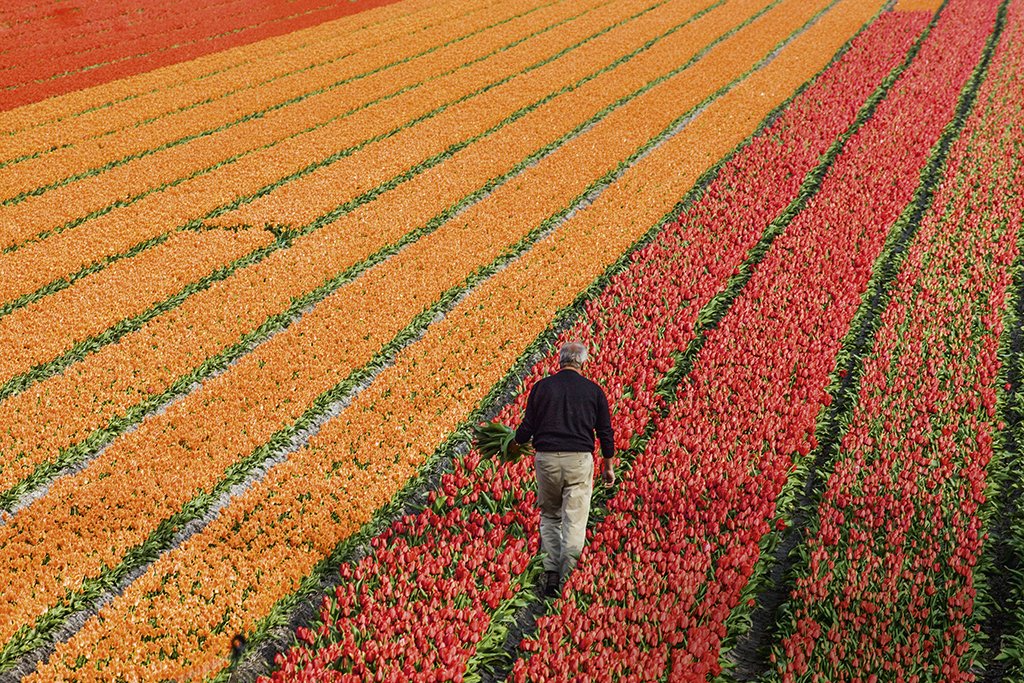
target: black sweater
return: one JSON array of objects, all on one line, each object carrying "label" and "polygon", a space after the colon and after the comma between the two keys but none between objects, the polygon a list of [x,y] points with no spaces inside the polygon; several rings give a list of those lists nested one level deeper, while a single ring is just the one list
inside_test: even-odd
[{"label": "black sweater", "polygon": [[532,389],[528,398],[524,419],[516,433],[516,441],[522,444],[528,442],[532,437],[535,449],[542,452],[557,451],[582,452],[593,452],[595,431],[600,442],[603,456],[608,459],[614,456],[614,441],[607,398],[600,386],[572,370],[565,369],[541,380]]}]

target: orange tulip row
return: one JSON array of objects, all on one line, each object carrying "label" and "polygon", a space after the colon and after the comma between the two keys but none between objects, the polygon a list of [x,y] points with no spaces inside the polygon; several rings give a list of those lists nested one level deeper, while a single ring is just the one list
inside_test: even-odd
[{"label": "orange tulip row", "polygon": [[[516,78],[472,100],[473,110],[439,117],[397,134],[393,142],[404,149],[414,148],[425,140],[453,140],[481,133],[502,120],[496,115],[492,120],[480,115],[480,111],[515,111],[612,62],[614,54],[639,48],[652,37],[675,28],[692,14],[712,4],[709,0],[674,0],[630,24],[628,31],[609,32],[575,51],[567,59],[546,64],[526,77]],[[593,102],[606,103],[625,96],[694,56],[705,40],[727,32],[753,13],[770,4],[770,0],[732,0],[723,8],[685,26],[616,70],[612,85],[607,85],[604,79],[591,81],[575,92],[573,97],[586,106]],[[365,171],[357,176],[340,164],[324,166],[250,203],[215,218],[209,223],[224,226],[257,224],[262,220],[307,224],[381,179]]]},{"label": "orange tulip row", "polygon": [[[139,315],[201,278],[242,256],[271,242],[274,235],[264,230],[180,232],[173,235],[163,244],[142,254],[137,258],[119,262],[98,274],[82,281],[78,287],[59,292],[43,301],[18,310],[0,319],[0,347],[6,350],[0,357],[0,387],[16,376],[71,350],[76,344],[99,334],[122,319]],[[116,295],[122,291],[132,291],[130,300]]]},{"label": "orange tulip row", "polygon": [[[46,34],[42,44],[19,22],[5,30],[5,39],[16,44],[15,49],[0,57],[0,83],[7,92],[0,108],[11,109],[75,90],[91,87],[208,54],[333,20],[377,6],[391,4],[396,0],[361,0],[356,1],[320,0],[290,0],[286,3],[269,3],[256,0],[229,0],[225,2],[197,2],[192,4],[154,0],[165,5],[166,12],[148,2],[144,12],[128,3],[117,3],[134,19],[116,22],[116,27],[90,21],[90,8],[79,3],[56,10],[62,15]],[[77,38],[73,23],[86,30]],[[107,6],[110,2],[90,3]]]},{"label": "orange tulip row", "polygon": [[[57,296],[51,296],[35,303],[32,308],[44,316],[48,314],[59,315],[65,310],[68,290],[64,290]],[[276,128],[265,117],[251,123],[255,128],[254,132],[247,136],[249,140],[265,138],[278,139]],[[195,150],[197,146],[212,152],[214,158],[219,158],[220,152],[216,151],[215,141],[206,138],[201,144],[195,144],[175,150],[185,156],[201,159],[203,149]],[[105,303],[120,307],[124,304],[115,303],[115,300],[137,302],[141,303],[145,292],[136,292],[133,287],[129,286],[123,289],[115,290],[118,294]],[[172,159],[161,157],[150,157],[161,169],[170,174],[176,174],[182,171],[183,164],[177,163]],[[81,192],[83,182],[66,186],[58,194],[64,194],[75,195],[78,201],[74,202],[63,202],[67,207],[81,207],[83,198]],[[118,175],[122,173],[127,177],[141,181],[146,180],[140,169],[127,166],[117,170]],[[108,188],[103,183],[104,178],[94,178],[87,182],[95,182],[100,190],[99,195],[106,193],[116,193],[122,191],[118,187]],[[95,275],[88,279],[93,281],[102,280],[102,271],[99,275]],[[37,197],[15,208],[15,211],[33,202]],[[574,36],[570,35],[562,40],[566,42],[576,40]],[[8,378],[0,377],[0,384]],[[637,2],[623,4],[625,5],[638,4]],[[49,195],[45,197],[39,197],[40,200],[46,199]],[[512,64],[511,69],[519,68]],[[102,316],[96,316],[97,321]],[[285,130],[284,137],[288,137]],[[170,287],[171,283],[164,285]],[[521,47],[527,47],[526,43]],[[72,210],[84,210],[79,208]],[[71,292],[78,288],[74,287]]]},{"label": "orange tulip row", "polygon": [[[120,676],[182,676],[194,667],[208,671],[224,664],[222,655],[233,633],[251,631],[278,599],[290,593],[338,541],[352,533],[398,490],[453,429],[457,428],[561,307],[566,306],[626,248],[654,225],[715,161],[737,145],[776,106],[827,63],[835,52],[880,6],[844,0],[763,69],[705,109],[690,125],[642,158],[585,211],[580,212],[519,259],[481,285],[420,340],[401,352],[394,363],[302,449],[235,500],[202,532],[162,558],[68,642],[30,680],[73,676],[78,680]],[[785,25],[792,31],[824,4],[793,1],[728,47],[748,53],[764,50],[764,33],[774,34]],[[733,116],[739,102],[754,103],[739,120]],[[165,658],[174,649],[177,659]]]},{"label": "orange tulip row", "polygon": [[[236,366],[113,444],[79,474],[55,482],[47,495],[20,511],[0,532],[0,574],[9,578],[0,588],[0,598],[10,617],[0,625],[0,636],[10,638],[14,629],[31,621],[91,577],[118,563],[126,550],[145,541],[159,524],[195,497],[216,487],[224,472],[268,442],[277,430],[289,428],[320,396],[345,380],[348,373],[369,362],[377,351],[450,288],[460,286],[477,271],[545,224],[545,219],[575,201],[592,184],[643,148],[681,114],[742,74],[827,1],[786,0],[776,9],[720,44],[703,60],[632,101],[510,183],[501,186],[486,200],[330,296],[302,320],[243,358]],[[600,252],[604,258],[614,258],[636,237],[627,235]],[[583,282],[576,276],[565,278],[565,286],[577,293]],[[741,62],[733,56],[737,49],[747,56]],[[704,84],[695,92],[694,81]]]},{"label": "orange tulip row", "polygon": [[[0,491],[10,488],[39,464],[49,460],[117,416],[133,410],[142,400],[163,392],[179,378],[260,327],[268,317],[284,314],[293,299],[303,297],[382,249],[405,239],[412,226],[424,226],[498,177],[516,170],[527,158],[588,123],[605,108],[672,69],[676,57],[695,53],[704,35],[723,33],[768,0],[742,0],[687,26],[625,64],[559,96],[442,163],[333,222],[297,240],[290,246],[210,287],[121,340],[116,347],[103,348],[63,373],[0,405],[0,419],[13,427],[0,435],[0,449],[19,455],[16,461],[0,471]],[[639,33],[623,47],[642,43],[665,29],[653,16],[631,28]],[[687,0],[673,4],[680,10],[697,8],[702,0]],[[131,368],[112,377],[110,368]],[[685,12],[674,21],[686,21]]]},{"label": "orange tulip row", "polygon": [[[81,173],[102,171],[104,165],[174,142],[183,136],[196,135],[235,122],[238,118],[285,102],[340,79],[356,77],[382,67],[396,57],[368,59],[371,54],[379,54],[381,42],[408,40],[410,32],[418,36],[431,29],[429,21],[448,23],[463,19],[447,4],[420,18],[424,27],[396,21],[348,35],[331,36],[318,27],[316,37],[290,33],[290,44],[268,54],[265,42],[239,50],[252,53],[245,62],[211,73],[192,74],[194,63],[169,68],[181,71],[179,81],[155,90],[136,85],[141,92],[96,110],[59,118],[0,138],[0,167],[19,170],[19,179],[5,178],[2,194],[4,198]],[[434,47],[457,35],[432,29],[440,40]],[[146,81],[141,75],[133,80]]]},{"label": "orange tulip row", "polygon": [[[202,201],[163,217],[162,232],[222,206],[345,148],[385,133],[398,122],[414,120],[444,103],[463,96],[496,79],[522,70],[529,62],[513,65],[511,71],[486,72],[487,61],[468,69],[460,67],[540,30],[537,25],[564,20],[575,8],[555,5],[556,11],[528,13],[513,22],[502,24],[509,16],[528,12],[535,0],[516,0],[505,5],[503,11],[446,22],[444,33],[428,32],[403,42],[409,47],[396,55],[407,58],[433,48],[438,51],[390,69],[380,69],[395,51],[390,43],[364,57],[342,62],[343,70],[318,69],[300,73],[289,83],[275,83],[263,91],[246,90],[234,97],[219,100],[209,125],[192,111],[154,122],[149,131],[139,128],[111,139],[100,139],[18,165],[0,181],[0,197],[19,196],[18,203],[4,207],[0,213],[4,228],[0,247],[7,247],[85,222],[86,227],[69,228],[77,233],[97,223],[86,218],[100,212],[99,220],[130,221],[147,204],[158,210],[165,195],[178,196],[184,188],[198,192],[214,177],[246,177],[248,182],[229,194],[209,193]],[[476,32],[494,24],[499,25],[446,48],[436,49],[465,31]],[[80,179],[60,184],[60,179],[72,177],[82,169],[88,172]],[[565,27],[566,41],[577,39],[577,29]],[[20,260],[17,253],[6,257],[16,266]],[[281,92],[281,96],[264,102],[268,93]],[[438,78],[431,88],[416,87]],[[111,162],[120,163],[106,170],[102,165]],[[233,123],[218,125],[225,116]],[[411,89],[405,96],[394,94]]]},{"label": "orange tulip row", "polygon": [[[525,73],[498,91],[483,92],[493,77],[487,62],[453,73],[448,81],[435,87],[418,89],[298,137],[289,138],[248,155],[237,163],[223,164],[208,172],[200,173],[123,207],[118,207],[42,241],[30,243],[16,251],[0,255],[0,300],[7,301],[26,295],[85,266],[111,258],[150,240],[159,239],[175,226],[207,216],[223,207],[288,181],[319,165],[336,163],[348,168],[353,176],[369,177],[372,169],[379,169],[374,176],[387,178],[419,166],[435,155],[443,154],[448,145],[465,142],[453,134],[464,129],[469,121],[498,123],[510,113],[486,109],[483,105],[518,85],[535,80],[532,72]],[[434,127],[449,123],[442,137],[417,136],[410,144],[397,130],[419,130],[425,116]],[[514,54],[516,64],[503,64],[513,75],[530,64],[531,55]],[[465,98],[476,90],[479,95],[452,105],[452,98]],[[527,104],[513,98],[512,107]],[[395,128],[394,121],[405,122]]]},{"label": "orange tulip row", "polygon": [[[434,19],[421,19],[421,14],[438,6],[428,0],[405,0],[399,4],[376,8],[313,27],[227,50],[93,87],[68,93],[0,113],[0,157],[4,160],[132,126],[148,119],[162,116],[175,109],[193,106],[208,98],[222,95],[237,87],[236,81],[221,82],[237,69],[252,69],[254,63],[262,63],[265,69],[273,69],[271,62],[280,59],[287,64],[289,54],[304,47],[338,40],[351,41],[358,48],[366,47],[366,34],[389,31],[390,24],[400,24],[411,30],[434,23]],[[195,90],[197,81],[209,86],[209,91]],[[32,142],[15,142],[23,136]]]},{"label": "orange tulip row", "polygon": [[[16,116],[7,135],[0,137],[0,160],[6,163],[29,157],[42,156],[78,143],[138,128],[164,118],[200,113],[223,98],[294,77],[298,72],[323,66],[334,67],[351,55],[389,41],[400,41],[411,35],[453,19],[448,5],[423,7],[423,0],[375,9],[310,28],[62,96],[9,112],[0,112],[0,121]],[[462,4],[462,11],[469,13],[489,4],[489,0]],[[30,117],[24,110],[35,110]]]},{"label": "orange tulip row", "polygon": [[893,8],[896,11],[908,12],[921,11],[934,12],[938,11],[943,4],[943,0],[897,0]]}]

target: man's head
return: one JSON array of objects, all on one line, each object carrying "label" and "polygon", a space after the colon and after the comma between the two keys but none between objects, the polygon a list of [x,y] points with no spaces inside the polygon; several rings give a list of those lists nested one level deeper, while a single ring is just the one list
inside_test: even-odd
[{"label": "man's head", "polygon": [[560,348],[559,357],[560,368],[570,368],[580,370],[588,358],[588,352],[587,347],[582,343],[577,341],[573,341],[565,344]]}]

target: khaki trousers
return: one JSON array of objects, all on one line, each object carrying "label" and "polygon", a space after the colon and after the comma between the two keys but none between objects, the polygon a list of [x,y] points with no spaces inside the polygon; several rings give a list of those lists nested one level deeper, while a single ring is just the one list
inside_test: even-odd
[{"label": "khaki trousers", "polygon": [[537,485],[537,504],[540,514],[540,530],[541,548],[546,554],[543,562],[545,571],[558,571],[563,579],[575,565],[583,549],[593,487],[594,462],[592,454],[580,452],[537,452],[535,456],[535,466]]}]

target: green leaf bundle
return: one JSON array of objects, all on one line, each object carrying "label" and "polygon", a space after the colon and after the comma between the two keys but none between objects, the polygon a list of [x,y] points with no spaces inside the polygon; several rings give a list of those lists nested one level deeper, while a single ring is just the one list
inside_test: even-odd
[{"label": "green leaf bundle", "polygon": [[499,459],[503,462],[513,462],[517,460],[523,455],[530,455],[534,451],[530,445],[520,445],[515,440],[515,431],[503,424],[495,422],[484,422],[476,426],[474,436],[474,445],[483,457],[490,459]]}]

